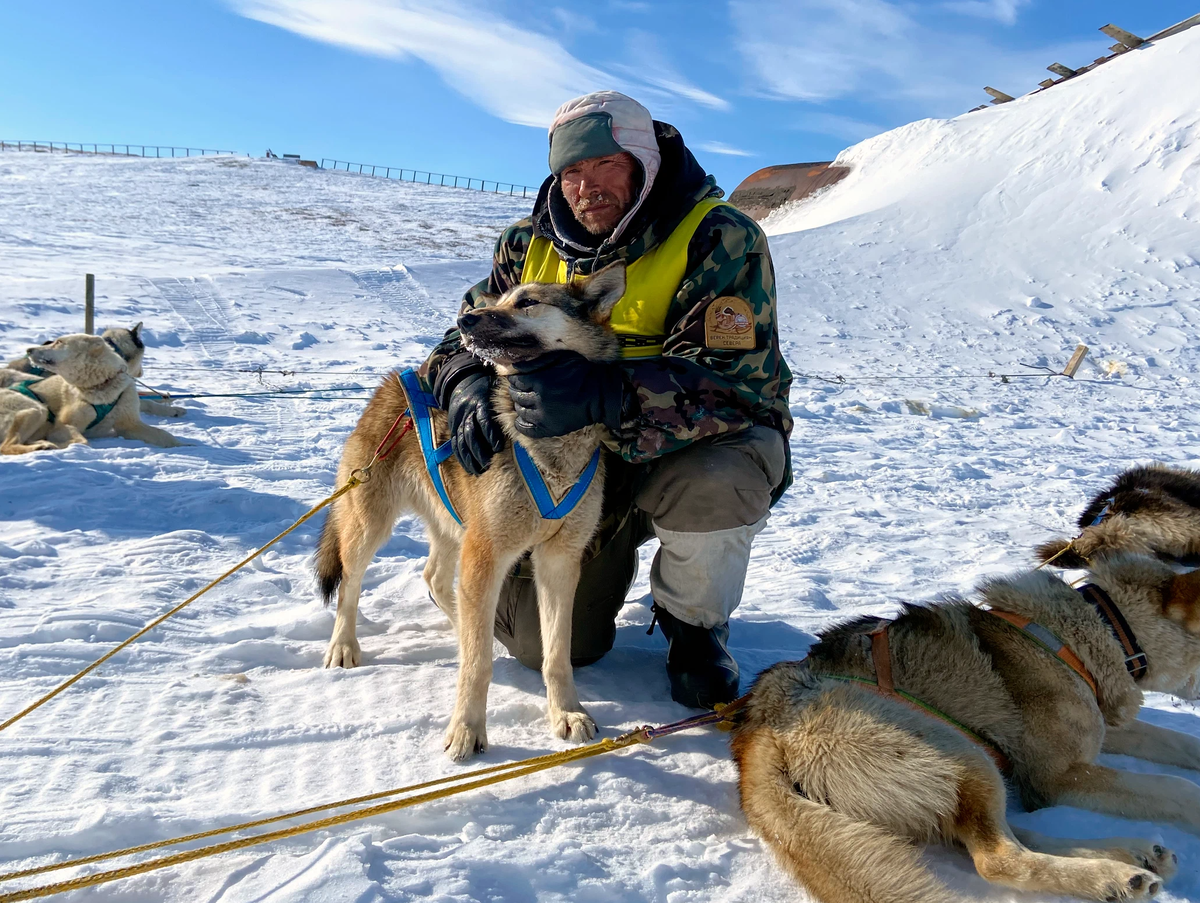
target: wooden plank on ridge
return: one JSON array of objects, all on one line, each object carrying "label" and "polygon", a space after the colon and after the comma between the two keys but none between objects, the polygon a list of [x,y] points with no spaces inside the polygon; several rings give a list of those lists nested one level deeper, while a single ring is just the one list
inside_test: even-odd
[{"label": "wooden plank on ridge", "polygon": [[1164,38],[1169,37],[1196,26],[1200,24],[1200,14],[1197,14],[1150,36],[1146,41],[1156,41]]},{"label": "wooden plank on ridge", "polygon": [[1055,79],[1049,78],[1039,82],[1039,87],[1043,88],[1047,88],[1055,84]]},{"label": "wooden plank on ridge", "polygon": [[1065,78],[1068,78],[1076,75],[1076,70],[1070,68],[1060,63],[1056,62],[1046,67],[1048,71]]},{"label": "wooden plank on ridge", "polygon": [[1079,344],[1075,350],[1063,371],[1063,375],[1073,379],[1076,372],[1089,351],[1089,347],[1083,344]]},{"label": "wooden plank on ridge", "polygon": [[985,86],[984,91],[995,99],[991,102],[997,104],[1011,102],[1016,98],[990,86]]},{"label": "wooden plank on ridge", "polygon": [[1131,49],[1139,47],[1146,43],[1144,39],[1112,24],[1109,24],[1099,29],[1104,33]]}]

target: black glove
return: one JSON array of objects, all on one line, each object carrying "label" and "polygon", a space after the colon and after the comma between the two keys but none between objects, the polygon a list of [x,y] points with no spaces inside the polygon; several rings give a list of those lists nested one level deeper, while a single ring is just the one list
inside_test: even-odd
[{"label": "black glove", "polygon": [[589,361],[576,352],[555,351],[512,366],[516,372],[508,377],[509,389],[517,414],[515,428],[530,439],[561,436],[594,424],[603,424],[614,431],[621,426],[624,409],[633,396],[627,389],[624,374],[619,365]]},{"label": "black glove", "polygon": [[462,351],[445,360],[434,381],[434,394],[440,407],[447,412],[452,450],[465,471],[473,477],[487,471],[493,456],[504,446],[505,436],[493,415],[491,398],[493,382],[492,372],[485,364],[466,351]]}]

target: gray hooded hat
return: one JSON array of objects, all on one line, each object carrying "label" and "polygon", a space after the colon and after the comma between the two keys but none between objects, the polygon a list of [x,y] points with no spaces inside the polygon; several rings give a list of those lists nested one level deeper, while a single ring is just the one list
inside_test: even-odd
[{"label": "gray hooded hat", "polygon": [[624,152],[632,154],[642,167],[643,181],[638,198],[614,229],[607,242],[615,242],[636,214],[649,194],[660,166],[660,153],[655,135],[653,119],[646,108],[628,96],[615,91],[598,91],[576,98],[563,104],[557,111],[549,131],[549,162],[551,171],[556,176],[564,169],[582,160]]}]

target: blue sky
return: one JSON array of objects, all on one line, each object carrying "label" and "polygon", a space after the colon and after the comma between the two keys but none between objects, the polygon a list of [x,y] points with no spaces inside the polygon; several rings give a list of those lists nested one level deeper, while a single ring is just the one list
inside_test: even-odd
[{"label": "blue sky", "polygon": [[1112,41],[1096,29],[1110,21],[1143,36],[1196,13],[1198,0],[912,0],[680,0],[531,3],[526,0],[125,0],[59,0],[43,3],[0,2],[0,138],[173,144],[332,157],[536,184],[546,175],[545,125],[559,102],[589,90],[613,86],[642,100],[657,118],[673,122],[728,192],[745,174],[768,164],[828,159],[865,137],[919,118],[953,116],[986,101],[985,83],[1017,95],[1033,88],[1051,61],[1078,68],[1105,52]]}]

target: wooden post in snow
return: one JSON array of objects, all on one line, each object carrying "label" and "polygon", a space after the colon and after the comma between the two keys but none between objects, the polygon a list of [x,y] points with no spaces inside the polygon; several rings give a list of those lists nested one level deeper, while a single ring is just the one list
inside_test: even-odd
[{"label": "wooden post in snow", "polygon": [[95,279],[94,274],[89,273],[85,275],[85,317],[84,332],[89,335],[94,333],[94,297]]},{"label": "wooden post in snow", "polygon": [[1086,356],[1089,350],[1088,346],[1079,343],[1063,371],[1061,374],[1073,379],[1079,367]]}]

